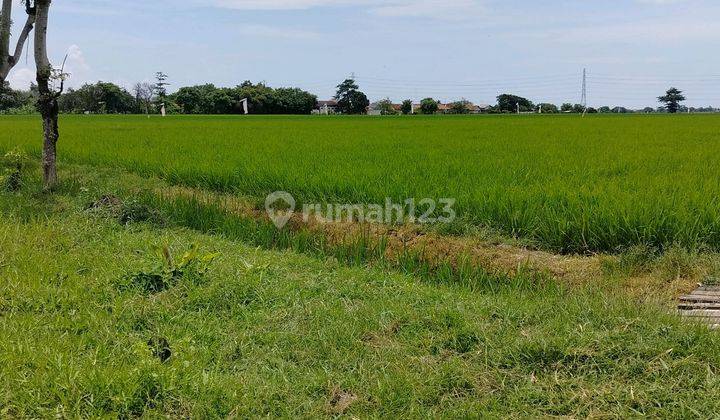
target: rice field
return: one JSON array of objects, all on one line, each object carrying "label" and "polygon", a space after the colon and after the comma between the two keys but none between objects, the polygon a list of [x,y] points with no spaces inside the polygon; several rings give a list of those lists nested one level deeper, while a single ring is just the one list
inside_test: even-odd
[{"label": "rice field", "polygon": [[[287,190],[302,202],[384,203],[386,196],[397,202],[410,198],[455,198],[459,218],[458,231],[475,226],[497,229],[507,235],[530,240],[540,247],[560,252],[616,252],[638,244],[662,248],[672,244],[694,249],[720,250],[720,159],[720,115],[592,116],[483,116],[374,118],[370,117],[222,116],[180,116],[163,119],[134,116],[62,116],[59,150],[63,162],[119,167],[144,175],[156,175],[172,183],[264,198],[270,191]],[[42,140],[38,117],[1,117],[0,122],[0,151],[18,146],[38,155]]]},{"label": "rice field", "polygon": [[[38,159],[31,159],[18,175],[19,189],[0,192],[0,418],[191,417],[389,417],[396,418],[485,416],[490,417],[712,417],[720,408],[720,336],[703,324],[688,322],[675,315],[675,297],[720,274],[720,253],[706,252],[714,231],[714,206],[712,117],[551,117],[370,118],[226,117],[160,118],[63,116],[61,183],[50,195],[42,191]],[[635,243],[674,244],[665,251],[637,245],[618,255],[564,256],[527,250],[505,236],[494,242],[469,231],[466,238],[412,227],[340,225],[315,230],[311,224],[280,230],[255,210],[267,192],[285,188],[303,200],[380,201],[386,197],[457,197],[462,220],[457,229],[488,225],[561,251],[623,248]],[[0,118],[0,150],[20,146],[37,155],[40,135],[36,118]],[[403,232],[427,239],[406,247]],[[483,251],[497,264],[464,250]],[[691,132],[680,141],[681,125]],[[0,174],[10,167],[0,160]],[[583,225],[577,215],[590,214]]]},{"label": "rice field", "polygon": [[[137,190],[171,189],[163,180],[145,178],[123,171],[64,164],[59,175],[65,180],[52,195],[43,194],[39,178],[28,172],[21,191],[0,193],[0,406],[0,418],[448,418],[485,417],[713,418],[720,410],[720,336],[703,325],[684,322],[654,300],[632,298],[616,277],[594,278],[590,284],[570,286],[550,278],[484,276],[478,287],[433,275],[376,264],[355,264],[338,254],[300,252],[291,244],[262,244],[247,236],[252,227],[210,208],[218,222],[205,227],[191,223],[205,218],[191,207],[168,204],[152,217],[137,206]],[[629,255],[617,260],[618,267],[668,263],[669,252],[655,262],[646,255]],[[672,289],[679,281],[643,279],[648,288]],[[180,213],[188,209],[188,221]]]}]

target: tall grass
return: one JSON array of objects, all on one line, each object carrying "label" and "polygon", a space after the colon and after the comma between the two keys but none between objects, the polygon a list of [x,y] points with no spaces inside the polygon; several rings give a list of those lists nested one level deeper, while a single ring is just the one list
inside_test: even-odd
[{"label": "tall grass", "polygon": [[219,203],[205,203],[190,197],[167,198],[147,193],[139,196],[138,200],[151,208],[158,210],[173,223],[205,233],[212,234],[271,250],[289,250],[325,259],[334,259],[343,264],[362,267],[369,265],[390,269],[415,276],[429,283],[459,285],[475,291],[496,292],[507,289],[536,291],[549,288],[553,289],[560,286],[546,275],[528,270],[521,270],[516,274],[492,273],[462,257],[428,258],[420,252],[411,249],[393,250],[398,254],[388,258],[387,249],[387,238],[364,234],[349,236],[342,241],[330,242],[322,232],[315,232],[306,228],[278,230],[269,220],[227,213]]},{"label": "tall grass", "polygon": [[[99,117],[66,116],[61,119],[60,159],[66,161],[123,167],[144,175],[158,175],[173,183],[264,197],[269,192],[286,189],[302,202],[327,201],[383,203],[386,196],[400,202],[408,198],[457,198],[457,211],[463,223],[497,228],[507,234],[535,240],[546,248],[562,252],[612,251],[640,243],[661,248],[674,243],[690,248],[708,247],[720,250],[720,176],[720,159],[720,115],[665,116],[594,116],[583,119],[567,116],[518,117],[514,116],[481,116],[396,118],[228,117],[172,117],[167,119],[120,116]],[[34,117],[1,117],[0,122],[0,150],[19,145],[38,154],[40,130]]]}]

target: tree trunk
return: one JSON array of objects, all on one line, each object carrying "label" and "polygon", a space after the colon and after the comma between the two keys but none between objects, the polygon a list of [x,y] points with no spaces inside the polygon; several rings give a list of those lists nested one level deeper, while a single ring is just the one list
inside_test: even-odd
[{"label": "tree trunk", "polygon": [[39,96],[38,101],[38,107],[43,123],[43,133],[44,137],[42,159],[44,190],[51,190],[58,182],[56,163],[57,158],[56,145],[59,138],[58,119],[59,110],[58,101],[59,93],[54,91],[51,86],[51,78],[53,74],[52,67],[47,56],[47,38],[48,16],[51,0],[36,0],[36,6],[35,17],[36,21],[35,36],[35,58],[37,70],[37,79]]},{"label": "tree trunk", "polygon": [[38,102],[43,123],[43,129],[44,141],[42,157],[43,179],[44,190],[50,190],[56,185],[58,180],[57,176],[56,159],[57,161],[56,145],[59,138],[58,119],[58,114],[59,110],[58,106],[57,99],[54,95],[48,100],[43,97],[44,96],[41,92],[41,98]]},{"label": "tree trunk", "polygon": [[10,40],[10,33],[12,21],[11,22],[12,0],[2,0],[2,7],[0,11],[0,89],[2,89],[5,80],[10,70],[9,52]]}]

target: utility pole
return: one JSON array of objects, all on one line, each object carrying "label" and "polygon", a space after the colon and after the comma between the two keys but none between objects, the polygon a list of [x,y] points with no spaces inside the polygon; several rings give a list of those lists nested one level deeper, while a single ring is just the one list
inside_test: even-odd
[{"label": "utility pole", "polygon": [[583,112],[582,116],[584,117],[586,115],[587,111],[587,78],[586,69],[584,68],[583,70],[582,83],[581,104],[583,108]]},{"label": "utility pole", "polygon": [[519,101],[517,104],[516,102],[517,114],[520,114],[520,106]]}]

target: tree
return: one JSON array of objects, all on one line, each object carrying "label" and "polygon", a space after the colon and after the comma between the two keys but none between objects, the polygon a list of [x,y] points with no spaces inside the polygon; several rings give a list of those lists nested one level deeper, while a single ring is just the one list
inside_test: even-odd
[{"label": "tree", "polygon": [[374,104],[374,109],[380,111],[381,115],[395,115],[398,113],[393,106],[391,99],[384,99]]},{"label": "tree", "polygon": [[585,112],[586,108],[586,107],[581,104],[574,104],[572,108],[572,112],[580,114]]},{"label": "tree", "polygon": [[34,26],[36,19],[36,8],[32,6],[31,1],[27,0],[24,1],[27,16],[25,24],[19,35],[14,49],[11,55],[10,44],[12,24],[12,10],[13,0],[2,0],[2,7],[0,10],[0,91],[6,88],[5,82],[10,71],[20,60],[24,46]]},{"label": "tree", "polygon": [[354,79],[347,79],[337,86],[337,89],[335,99],[338,103],[337,108],[339,112],[346,114],[364,114],[370,103],[367,97],[363,92],[359,91],[359,87],[356,83]]},{"label": "tree", "polygon": [[517,112],[518,108],[518,104],[520,112],[530,112],[534,111],[534,106],[532,102],[525,98],[519,96],[508,94],[502,94],[497,97],[498,104],[498,108],[500,112]]},{"label": "tree", "polygon": [[454,114],[466,114],[470,113],[470,107],[471,103],[463,98],[462,100],[454,102],[450,104],[449,113]]},{"label": "tree", "polygon": [[683,92],[673,87],[667,90],[665,95],[658,97],[659,102],[664,103],[668,113],[675,113],[679,110],[680,106],[680,102],[685,101],[686,97],[681,93]]},{"label": "tree", "polygon": [[131,113],[137,110],[135,99],[126,89],[109,82],[98,82],[95,84],[86,84],[76,90],[70,89],[58,99],[61,113],[76,113],[89,112],[103,114],[108,113],[119,114]]},{"label": "tree", "polygon": [[[34,32],[34,55],[36,67],[36,77],[39,95],[37,105],[42,119],[44,139],[42,155],[43,183],[45,190],[51,190],[57,183],[57,170],[56,163],[57,157],[56,146],[59,138],[58,119],[59,110],[58,99],[63,90],[66,75],[56,71],[52,66],[49,60],[47,50],[47,34],[49,15],[52,0],[35,0],[34,5],[35,20],[36,26]],[[56,80],[60,80],[60,85],[57,91],[53,85]],[[26,0],[26,8],[30,9],[29,4],[31,0]]]},{"label": "tree", "polygon": [[146,82],[141,83],[136,83],[133,88],[133,92],[135,96],[136,108],[136,112],[140,113],[144,112],[149,115],[150,113],[150,109],[154,99],[154,93],[153,86]]},{"label": "tree", "polygon": [[215,101],[222,100],[221,96],[216,93],[218,89],[212,84],[207,84],[198,86],[182,87],[172,95],[172,101],[177,104],[183,114],[201,114],[230,113],[232,106],[231,99],[226,101],[225,109],[217,109],[222,107]]},{"label": "tree", "polygon": [[566,113],[574,112],[573,111],[573,104],[569,103],[563,103],[560,108],[561,112]]},{"label": "tree", "polygon": [[155,76],[156,82],[153,86],[153,92],[156,98],[156,103],[158,107],[162,106],[166,102],[167,94],[167,87],[171,84],[167,82],[168,78],[168,75],[162,72],[156,72]]},{"label": "tree", "polygon": [[420,113],[427,115],[434,114],[438,111],[439,105],[438,101],[437,101],[432,98],[426,98],[421,100],[420,107]]},{"label": "tree", "polygon": [[538,108],[539,112],[549,114],[554,114],[559,112],[558,108],[556,105],[548,103],[542,103],[538,105]]},{"label": "tree", "polygon": [[608,106],[603,106],[598,109],[599,113],[611,113],[612,111],[610,107]]},{"label": "tree", "polygon": [[275,90],[275,94],[278,114],[310,114],[317,104],[317,96],[309,93],[298,88],[279,88]]},{"label": "tree", "polygon": [[25,114],[35,112],[35,107],[36,97],[33,91],[20,91],[11,89],[6,82],[4,89],[0,89],[0,113],[11,112],[23,113]]},{"label": "tree", "polygon": [[317,101],[316,96],[297,88],[284,88],[274,89],[263,84],[256,85],[251,82],[247,81],[241,85],[234,88],[219,88],[212,84],[185,87],[181,87],[178,91],[167,97],[168,101],[177,105],[180,113],[189,114],[238,114],[244,112],[241,103],[242,99],[247,99],[250,112],[254,114],[309,114],[315,108]]},{"label": "tree", "polygon": [[401,111],[403,115],[407,115],[412,113],[413,111],[412,100],[409,100],[409,99],[402,102]]},{"label": "tree", "polygon": [[241,109],[240,101],[243,99],[248,99],[248,105],[251,114],[272,114],[277,112],[278,106],[278,99],[274,90],[263,83],[254,84],[250,81],[246,81],[233,90],[234,97],[237,101],[234,112],[241,113]]}]

